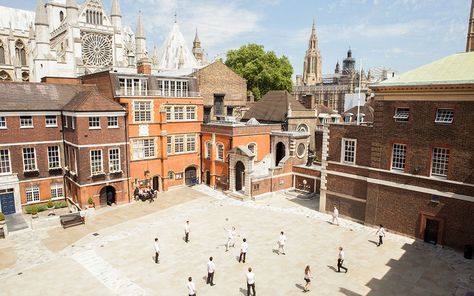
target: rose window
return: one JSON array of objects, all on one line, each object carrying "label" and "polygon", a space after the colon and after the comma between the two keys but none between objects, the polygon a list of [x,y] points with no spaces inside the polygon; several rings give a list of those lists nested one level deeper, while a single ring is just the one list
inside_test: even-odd
[{"label": "rose window", "polygon": [[87,33],[82,35],[82,51],[83,61],[85,65],[90,66],[108,66],[112,64],[112,39],[110,35],[103,35],[91,33]]}]

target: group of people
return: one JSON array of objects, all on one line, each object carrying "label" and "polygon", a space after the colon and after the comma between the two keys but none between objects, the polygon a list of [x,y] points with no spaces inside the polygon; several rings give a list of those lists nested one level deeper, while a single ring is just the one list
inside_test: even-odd
[{"label": "group of people", "polygon": [[[247,292],[247,296],[250,296],[252,291],[254,296],[256,295],[255,282],[255,275],[250,266],[246,275]],[[209,257],[209,261],[207,263],[207,278],[206,283],[214,287],[214,275],[216,268],[213,257]],[[239,236],[234,226],[229,229],[223,228],[227,232],[226,253],[230,247],[235,247],[234,237]],[[303,288],[303,292],[310,292],[312,275],[310,266],[308,264],[304,270],[304,278],[305,284]],[[343,247],[338,247],[339,251],[337,257],[337,272],[341,272],[342,268],[347,274],[348,268],[343,265],[345,258]],[[279,256],[281,254],[285,255],[285,246],[287,239],[283,231],[281,231],[277,241],[278,248],[276,252]],[[240,253],[238,261],[245,263],[247,253],[249,245],[246,238],[243,238],[240,248]],[[188,296],[196,296],[196,287],[191,276],[189,277],[187,283]],[[184,231],[184,241],[188,244],[190,235],[190,223],[189,220],[185,222]],[[155,263],[158,264],[160,252],[159,242],[158,238],[155,238],[154,246],[155,254]],[[385,230],[381,224],[376,233],[380,239],[376,246],[380,246],[383,242],[383,238],[385,235]],[[334,206],[333,223],[339,225],[338,216],[338,210]]]},{"label": "group of people", "polygon": [[154,201],[154,199],[156,196],[157,190],[156,190],[152,188],[143,188],[135,187],[134,192],[134,198],[137,202],[139,200],[144,201],[149,200],[150,203]]}]

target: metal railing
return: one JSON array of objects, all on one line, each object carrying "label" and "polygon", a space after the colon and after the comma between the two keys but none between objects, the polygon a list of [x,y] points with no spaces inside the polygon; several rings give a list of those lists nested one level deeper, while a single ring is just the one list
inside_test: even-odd
[{"label": "metal railing", "polygon": [[200,97],[200,92],[182,91],[175,91],[153,90],[131,91],[132,90],[119,89],[118,94],[119,96],[136,97],[162,97],[181,98]]}]

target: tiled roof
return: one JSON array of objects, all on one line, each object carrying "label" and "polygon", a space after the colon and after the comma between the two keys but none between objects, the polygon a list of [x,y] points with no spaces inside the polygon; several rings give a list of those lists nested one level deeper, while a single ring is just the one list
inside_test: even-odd
[{"label": "tiled roof", "polygon": [[[364,106],[360,106],[359,112],[365,114],[364,121],[367,122],[373,122],[374,116],[374,109],[370,105],[366,103]],[[344,112],[344,115],[350,113],[352,113],[354,116],[354,120],[355,120],[358,110],[358,106],[354,106],[354,107]]]},{"label": "tiled roof", "polygon": [[63,111],[73,111],[77,112],[92,111],[98,112],[103,111],[124,111],[124,108],[119,104],[111,100],[104,97],[100,94],[96,88],[91,88],[90,90],[82,91],[77,94],[64,106]]}]

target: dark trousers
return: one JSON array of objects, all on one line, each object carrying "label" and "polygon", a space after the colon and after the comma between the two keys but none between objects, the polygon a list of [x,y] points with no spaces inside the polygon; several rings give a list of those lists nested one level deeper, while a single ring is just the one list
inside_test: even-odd
[{"label": "dark trousers", "polygon": [[344,260],[340,259],[338,259],[337,268],[338,266],[338,271],[339,273],[341,268],[345,270],[345,272],[347,272],[347,268],[342,265]]},{"label": "dark trousers", "polygon": [[195,293],[193,294],[189,294],[189,296],[196,296],[198,294]]},{"label": "dark trousers", "polygon": [[155,252],[155,263],[158,263],[159,259],[159,253],[157,252]]},{"label": "dark trousers", "polygon": [[250,290],[252,287],[253,295],[254,296],[256,295],[255,288],[255,284],[248,284],[247,282],[247,296],[250,296]]},{"label": "dark trousers", "polygon": [[189,232],[186,233],[185,231],[185,242],[188,243],[189,239]]},{"label": "dark trousers", "polygon": [[382,244],[383,244],[383,236],[379,236],[379,239],[378,246]]},{"label": "dark trousers", "polygon": [[208,272],[207,280],[206,284],[208,284],[215,285],[213,284],[214,272],[210,273]]},{"label": "dark trousers", "polygon": [[246,258],[246,254],[247,253],[241,252],[239,258],[239,264],[242,260],[243,258],[243,263],[245,263]]}]

